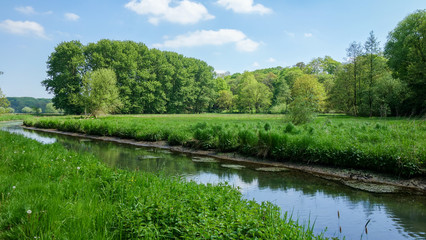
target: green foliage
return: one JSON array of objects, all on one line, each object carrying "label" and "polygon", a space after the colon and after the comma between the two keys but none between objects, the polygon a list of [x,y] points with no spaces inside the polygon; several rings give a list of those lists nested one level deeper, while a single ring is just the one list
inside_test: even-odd
[{"label": "green foliage", "polygon": [[116,77],[114,71],[107,69],[99,69],[92,72],[86,73],[83,78],[83,83],[82,92],[76,95],[75,94],[76,101],[83,105],[85,110],[93,116],[98,116],[103,114],[107,114],[116,111],[122,104],[120,100],[119,101],[118,89],[116,85]]},{"label": "green foliage", "polygon": [[11,107],[16,110],[17,113],[20,113],[22,108],[26,106],[33,108],[33,107],[40,108],[42,109],[42,113],[46,111],[46,106],[47,104],[52,102],[51,99],[43,98],[23,97],[7,97],[10,103],[10,107]]},{"label": "green foliage", "polygon": [[213,77],[213,68],[203,61],[192,58],[187,58],[174,52],[163,52],[156,49],[148,49],[144,44],[127,41],[113,41],[104,39],[94,43],[90,43],[85,46],[76,41],[60,43],[48,59],[48,78],[42,83],[48,91],[55,95],[52,100],[56,108],[64,109],[66,113],[84,113],[84,106],[75,101],[75,95],[82,92],[83,84],[83,76],[88,72],[93,72],[100,69],[112,69],[116,76],[120,100],[123,104],[120,113],[161,113],[166,112],[173,113],[202,112],[210,110],[214,104],[215,96],[215,81]]},{"label": "green foliage", "polygon": [[4,109],[2,110],[4,111],[0,111],[0,115],[1,114],[6,112],[6,110],[4,110],[10,106],[10,103],[3,93],[0,87],[0,108]]},{"label": "green foliage", "polygon": [[413,112],[418,114],[424,112],[426,108],[426,84],[425,86],[426,78],[426,10],[417,10],[417,11],[409,15],[400,22],[393,31],[389,33],[388,40],[385,47],[385,55],[389,60],[388,64],[393,70],[394,77],[400,79],[409,87],[409,94],[404,106],[404,112],[410,114]]},{"label": "green foliage", "polygon": [[10,107],[4,108],[5,107],[0,107],[0,114],[9,113],[14,113],[14,109]]},{"label": "green foliage", "polygon": [[294,100],[292,104],[290,105],[290,109],[298,108],[305,107],[307,111],[320,111],[324,109],[325,101],[325,93],[323,85],[319,83],[315,76],[311,75],[307,75],[306,74],[297,78],[293,86],[292,92],[292,96]]},{"label": "green foliage", "polygon": [[147,173],[133,172],[108,168],[92,155],[70,151],[58,144],[45,145],[23,137],[0,131],[0,141],[4,143],[0,149],[0,191],[1,195],[0,222],[0,239],[49,239],[53,236],[68,239],[133,239],[137,238],[158,239],[182,239],[211,238],[240,239],[257,238],[261,239],[284,238],[291,236],[291,239],[322,239],[322,236],[314,236],[311,229],[302,227],[285,215],[281,215],[278,207],[266,202],[261,204],[243,199],[239,191],[226,184],[216,185],[205,185]]},{"label": "green foliage", "polygon": [[54,113],[56,114],[60,112],[53,106],[53,103],[47,103],[45,107],[45,111],[43,112],[48,113]]},{"label": "green foliage", "polygon": [[313,107],[311,102],[307,101],[307,99],[302,97],[298,97],[290,104],[289,109],[289,114],[288,116],[289,120],[295,124],[302,124],[307,123],[313,120],[315,115],[315,108]]},{"label": "green foliage", "polygon": [[34,109],[27,106],[26,106],[20,110],[22,111],[20,112],[25,113],[35,113]]},{"label": "green foliage", "polygon": [[259,112],[263,111],[268,108],[271,104],[272,93],[268,87],[264,84],[257,81],[252,73],[245,72],[242,76],[238,85],[237,104],[241,112]]},{"label": "green foliage", "polygon": [[291,121],[283,125],[282,115],[246,115],[198,114],[196,115],[147,115],[106,117],[97,119],[78,119],[70,117],[47,117],[30,119],[25,121],[26,125],[44,128],[56,128],[61,130],[105,136],[113,136],[153,141],[158,140],[169,141],[169,145],[181,145],[206,149],[217,149],[221,151],[236,151],[246,155],[266,157],[279,161],[290,161],[311,163],[371,170],[390,173],[399,176],[412,176],[418,174],[421,168],[426,168],[426,144],[425,140],[426,128],[424,121],[413,119],[390,119],[334,117],[318,117],[313,121],[304,125],[296,126]]}]

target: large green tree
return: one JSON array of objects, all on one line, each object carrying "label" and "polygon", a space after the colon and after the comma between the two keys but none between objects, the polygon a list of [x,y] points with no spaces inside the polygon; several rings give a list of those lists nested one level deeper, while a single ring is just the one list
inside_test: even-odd
[{"label": "large green tree", "polygon": [[79,105],[75,105],[71,96],[81,91],[82,83],[82,77],[86,69],[84,51],[84,46],[78,41],[62,42],[56,47],[54,52],[49,57],[47,64],[48,69],[47,74],[47,79],[41,82],[43,86],[45,86],[47,91],[54,94],[52,101],[56,108],[62,109],[67,113],[83,113],[83,108]]},{"label": "large green tree", "polygon": [[398,24],[394,30],[389,33],[388,40],[385,47],[385,56],[389,59],[388,64],[392,68],[394,76],[406,83],[410,91],[407,99],[405,103],[405,113],[414,113],[419,114],[424,112],[426,108],[426,24],[426,10],[419,10],[409,15]]}]

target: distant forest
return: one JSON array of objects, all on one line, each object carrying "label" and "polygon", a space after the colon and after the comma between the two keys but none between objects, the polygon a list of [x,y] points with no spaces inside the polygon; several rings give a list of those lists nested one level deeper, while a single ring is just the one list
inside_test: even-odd
[{"label": "distant forest", "polygon": [[51,99],[43,98],[23,97],[7,97],[7,99],[10,103],[10,107],[13,108],[14,112],[17,113],[23,113],[22,109],[26,107],[33,109],[38,108],[36,109],[41,109],[42,112],[46,112],[46,105],[52,102]]},{"label": "distant forest", "polygon": [[341,112],[357,116],[382,116],[421,115],[426,112],[426,29],[426,10],[420,10],[404,18],[389,35],[383,50],[372,31],[364,43],[354,42],[347,47],[347,62],[340,62],[328,56],[318,57],[307,63],[300,62],[290,67],[278,67],[234,74],[218,74],[204,61],[186,57],[177,53],[150,49],[145,44],[128,41],[115,41],[106,39],[84,45],[78,41],[61,42],[47,60],[48,78],[42,82],[48,91],[54,94],[52,101],[56,108],[63,109],[66,113],[79,114],[85,112],[84,104],[77,100],[83,93],[83,78],[92,72],[102,69],[110,69],[115,73],[117,90],[121,106],[115,113],[130,113],[134,114],[149,113],[256,112],[285,113],[294,104],[301,104],[320,112]]}]

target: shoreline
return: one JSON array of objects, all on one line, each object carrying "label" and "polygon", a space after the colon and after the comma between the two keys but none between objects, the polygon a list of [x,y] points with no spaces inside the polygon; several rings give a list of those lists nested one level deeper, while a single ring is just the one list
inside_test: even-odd
[{"label": "shoreline", "polygon": [[151,142],[143,141],[138,141],[131,139],[124,139],[116,137],[98,136],[76,133],[60,131],[56,129],[45,129],[33,127],[21,126],[25,129],[43,132],[53,133],[70,136],[112,142],[142,147],[165,149],[174,152],[214,158],[225,161],[247,164],[257,165],[261,167],[269,167],[286,168],[307,173],[317,177],[340,183],[349,187],[360,190],[373,193],[402,193],[426,195],[426,179],[424,176],[408,179],[398,179],[389,175],[372,172],[364,170],[344,169],[318,165],[307,165],[289,162],[276,162],[265,159],[244,156],[236,153],[223,153],[210,150],[200,150],[178,146],[170,146],[164,141]]}]

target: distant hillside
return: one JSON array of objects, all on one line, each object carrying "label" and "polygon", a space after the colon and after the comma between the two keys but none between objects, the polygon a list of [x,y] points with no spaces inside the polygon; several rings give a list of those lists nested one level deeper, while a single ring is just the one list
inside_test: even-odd
[{"label": "distant hillside", "polygon": [[26,107],[26,106],[31,108],[35,107],[43,109],[42,110],[42,112],[46,112],[45,111],[46,104],[51,102],[51,99],[43,98],[23,97],[7,97],[11,105],[9,106],[15,110],[15,113],[20,113],[22,109],[22,108]]}]

